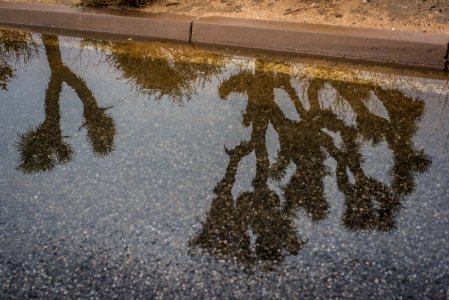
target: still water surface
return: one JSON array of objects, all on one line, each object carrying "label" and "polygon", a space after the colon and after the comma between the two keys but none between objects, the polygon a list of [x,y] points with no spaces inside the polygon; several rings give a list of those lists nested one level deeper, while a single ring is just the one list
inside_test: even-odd
[{"label": "still water surface", "polygon": [[101,41],[4,30],[0,32],[0,160],[0,284],[2,297],[143,297],[332,297],[428,297],[445,299],[449,294],[449,137],[448,78],[441,74],[407,74],[314,63],[251,57],[160,43],[139,44]]}]

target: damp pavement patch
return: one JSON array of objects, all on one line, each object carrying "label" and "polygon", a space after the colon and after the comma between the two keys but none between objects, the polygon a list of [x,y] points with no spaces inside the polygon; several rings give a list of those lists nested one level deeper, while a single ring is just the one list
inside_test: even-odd
[{"label": "damp pavement patch", "polygon": [[171,14],[153,14],[127,10],[113,9],[75,8],[64,6],[14,3],[0,1],[0,24],[33,28],[52,29],[68,32],[80,32],[87,35],[93,33],[126,37],[190,42],[195,44],[242,48],[281,53],[287,53],[389,64],[443,70],[447,67],[447,55],[449,40],[449,35],[427,33],[407,32],[349,27],[260,20],[217,17],[207,17],[195,18],[190,16]]}]

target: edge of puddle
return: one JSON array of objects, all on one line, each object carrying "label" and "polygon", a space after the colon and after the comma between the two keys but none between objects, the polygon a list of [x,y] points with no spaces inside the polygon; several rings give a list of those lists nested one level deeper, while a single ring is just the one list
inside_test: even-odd
[{"label": "edge of puddle", "polygon": [[72,7],[60,5],[28,4],[0,1],[0,25],[18,28],[48,30],[59,34],[70,33],[107,38],[124,38],[142,40],[156,40],[182,42],[200,46],[229,47],[234,49],[251,50],[280,54],[327,58],[365,63],[397,66],[440,71],[447,71],[449,35],[444,34],[405,32],[364,28],[259,20],[218,17],[195,17],[176,14],[155,14],[131,10],[100,8]]}]

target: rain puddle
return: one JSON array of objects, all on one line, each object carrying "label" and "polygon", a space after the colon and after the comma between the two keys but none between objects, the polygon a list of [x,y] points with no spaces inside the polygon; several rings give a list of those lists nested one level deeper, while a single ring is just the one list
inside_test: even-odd
[{"label": "rain puddle", "polygon": [[381,297],[446,298],[449,292],[449,117],[449,86],[446,74],[378,69],[343,64],[249,56],[163,43],[112,42],[4,30],[0,32],[0,161],[0,287],[2,298],[41,297],[105,298],[242,297]]}]

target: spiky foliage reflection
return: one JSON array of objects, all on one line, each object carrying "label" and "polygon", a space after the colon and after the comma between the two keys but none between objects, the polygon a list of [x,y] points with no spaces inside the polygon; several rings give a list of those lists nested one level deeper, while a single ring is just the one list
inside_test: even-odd
[{"label": "spiky foliage reflection", "polygon": [[73,148],[65,141],[60,128],[60,120],[61,118],[59,106],[59,97],[62,87],[61,79],[56,74],[52,74],[45,96],[45,121],[35,128],[31,128],[26,132],[20,135],[17,143],[21,154],[21,160],[18,169],[25,173],[32,173],[52,170],[57,164],[70,162],[73,157]]},{"label": "spiky foliage reflection", "polygon": [[25,32],[5,30],[0,30],[0,89],[7,90],[7,84],[14,76],[14,64],[21,63],[27,63],[38,53],[37,49],[37,45],[33,38],[31,33]]},{"label": "spiky foliage reflection", "polygon": [[115,68],[121,71],[123,75],[140,93],[153,95],[158,99],[164,97],[168,97],[170,101],[181,105],[185,101],[189,101],[196,92],[197,87],[202,85],[211,79],[213,75],[219,73],[222,69],[224,57],[219,54],[206,53],[195,51],[189,47],[171,47],[167,44],[161,43],[135,44],[112,42],[107,43],[89,40],[84,40],[84,46],[89,44],[107,51],[107,61]]},{"label": "spiky foliage reflection", "polygon": [[18,169],[26,173],[52,170],[57,164],[66,163],[72,160],[74,152],[72,148],[65,139],[60,128],[60,98],[63,82],[66,82],[76,93],[83,105],[85,121],[83,125],[87,130],[87,138],[95,154],[101,156],[109,154],[113,149],[113,142],[116,131],[114,121],[107,113],[107,108],[98,107],[93,94],[84,81],[70,70],[62,61],[58,38],[56,36],[42,35],[42,37],[51,73],[50,81],[47,87],[45,98],[45,121],[40,125],[35,128],[29,129],[26,133],[19,135],[18,146],[21,156],[21,160]]},{"label": "spiky foliage reflection", "polygon": [[[344,196],[345,208],[342,218],[344,226],[351,231],[368,230],[389,231],[395,228],[396,217],[406,196],[413,192],[416,174],[425,172],[431,164],[430,158],[421,150],[415,149],[412,139],[417,129],[416,124],[424,114],[424,101],[413,99],[396,90],[388,90],[374,85],[316,78],[303,78],[304,94],[302,100],[292,85],[292,77],[284,73],[277,73],[262,60],[257,60],[254,72],[242,71],[223,82],[219,88],[220,97],[224,99],[232,92],[247,93],[248,103],[241,122],[245,126],[252,126],[251,139],[230,150],[225,149],[229,157],[229,163],[225,176],[214,189],[215,197],[201,229],[190,242],[191,247],[200,247],[219,257],[235,258],[246,263],[261,260],[280,261],[285,255],[298,253],[303,243],[296,230],[294,220],[302,214],[315,223],[327,219],[330,208],[324,189],[324,177],[330,174],[324,162],[330,155],[336,162],[336,175],[337,186]],[[393,156],[393,164],[390,170],[391,180],[389,184],[367,175],[363,167],[364,160],[362,147],[378,145],[385,141]],[[238,163],[253,151],[256,157],[256,173],[252,184],[255,191],[243,193],[234,200],[231,191],[235,183]],[[280,148],[275,163],[269,164],[265,135],[270,124],[279,136]],[[299,122],[287,118],[275,101],[275,89],[283,89],[299,117]],[[282,196],[269,189],[269,181],[284,177],[290,164],[296,165],[296,170],[282,189]],[[389,117],[382,117],[375,113],[368,103],[375,100],[382,104]],[[356,115],[352,123],[346,122],[344,116],[351,114]],[[250,231],[255,235],[255,244],[251,246]],[[338,144],[333,136],[337,134],[342,138]],[[325,105],[326,100],[331,106]]]}]

